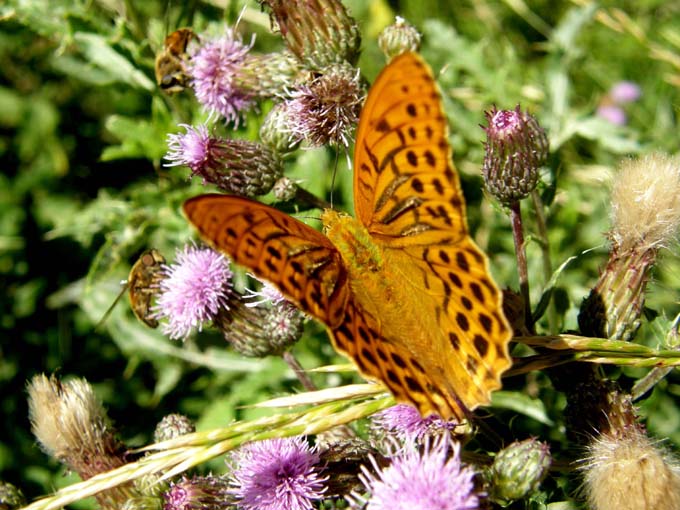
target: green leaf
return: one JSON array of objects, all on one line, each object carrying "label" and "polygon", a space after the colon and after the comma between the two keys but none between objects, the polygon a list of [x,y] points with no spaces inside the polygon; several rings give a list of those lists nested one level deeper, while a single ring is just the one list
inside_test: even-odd
[{"label": "green leaf", "polygon": [[103,71],[107,72],[110,78],[111,82],[123,82],[136,88],[140,88],[150,91],[155,90],[155,85],[145,74],[140,71],[126,58],[111,47],[106,37],[95,33],[81,32],[77,32],[74,36],[74,41],[77,43],[87,59]]},{"label": "green leaf", "polygon": [[547,426],[553,426],[554,422],[549,417],[544,404],[541,400],[532,398],[524,394],[518,392],[502,391],[497,391],[492,394],[492,406],[498,408],[511,410],[531,418]]}]

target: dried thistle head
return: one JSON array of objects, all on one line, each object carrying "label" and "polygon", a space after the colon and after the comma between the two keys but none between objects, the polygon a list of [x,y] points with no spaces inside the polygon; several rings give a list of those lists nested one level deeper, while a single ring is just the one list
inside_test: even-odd
[{"label": "dried thistle head", "polygon": [[29,415],[33,432],[45,453],[68,464],[71,469],[76,469],[80,460],[76,458],[83,449],[90,449],[94,452],[110,455],[117,455],[121,450],[122,445],[113,439],[110,422],[102,405],[88,382],[83,379],[74,379],[63,383],[54,376],[49,378],[42,374],[34,377],[28,385],[29,403]]},{"label": "dried thistle head", "polygon": [[612,187],[611,204],[612,228],[609,234],[612,244],[607,264],[597,283],[583,303],[578,319],[581,332],[585,335],[628,340],[632,339],[639,328],[645,297],[645,292],[651,269],[656,262],[658,250],[671,244],[680,224],[680,158],[659,154],[654,154],[637,159],[625,161],[616,176]]},{"label": "dried thistle head", "polygon": [[680,225],[680,156],[673,157],[659,152],[636,159],[629,159],[622,163],[614,179],[611,197],[612,228],[610,236],[620,251],[627,251],[636,245],[641,245],[645,249],[669,247]]},{"label": "dried thistle head", "polygon": [[[98,474],[125,465],[125,446],[115,436],[105,410],[88,382],[83,379],[74,379],[63,383],[53,376],[49,378],[42,374],[34,377],[28,385],[29,405],[29,416],[33,432],[44,451],[77,473],[85,480]],[[128,498],[140,496],[130,482],[96,494],[96,498],[102,509],[118,509]]]},{"label": "dried thistle head", "polygon": [[637,510],[641,509],[676,510],[680,507],[680,466],[675,459],[655,445],[639,426],[633,426],[614,434],[604,434],[593,439],[589,445],[581,468],[584,478],[582,489],[592,510]]}]

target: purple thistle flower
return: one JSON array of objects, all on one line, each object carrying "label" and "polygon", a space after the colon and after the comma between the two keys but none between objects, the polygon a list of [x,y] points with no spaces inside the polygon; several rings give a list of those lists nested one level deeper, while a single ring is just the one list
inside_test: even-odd
[{"label": "purple thistle flower", "polygon": [[474,491],[474,470],[462,466],[460,459],[460,448],[458,443],[451,443],[446,434],[432,443],[428,441],[422,451],[415,448],[406,451],[394,458],[389,466],[381,470],[374,458],[371,457],[372,466],[377,475],[363,465],[360,478],[369,494],[368,500],[354,492],[348,499],[353,508],[364,508],[368,510],[471,510],[479,508],[479,497]]},{"label": "purple thistle flower", "polygon": [[188,245],[182,251],[177,253],[176,263],[164,267],[165,277],[160,284],[161,292],[156,302],[156,318],[166,318],[168,322],[163,324],[163,332],[174,339],[187,337],[195,326],[200,331],[204,322],[212,319],[223,308],[228,308],[227,300],[231,293],[231,283],[232,273],[224,256],[208,248],[199,248]]},{"label": "purple thistle flower", "polygon": [[179,166],[183,165],[187,166],[191,169],[193,174],[200,174],[203,167],[210,164],[214,158],[213,152],[214,146],[214,139],[211,138],[205,125],[200,125],[196,127],[185,124],[178,125],[186,129],[186,133],[168,134],[167,139],[168,151],[165,158],[169,162],[165,166]]},{"label": "purple thistle flower", "polygon": [[251,196],[265,194],[272,188],[282,173],[282,162],[271,150],[261,144],[245,140],[234,140],[210,135],[206,127],[202,125],[197,127],[181,124],[187,133],[169,134],[167,140],[169,149],[165,157],[169,161],[166,166],[187,165],[191,170],[193,175],[197,175],[203,178],[203,183],[209,182],[232,194]]},{"label": "purple thistle flower", "polygon": [[325,490],[323,483],[326,479],[319,476],[319,456],[307,443],[303,437],[299,436],[294,438],[277,438],[245,444],[231,455],[231,461],[234,468],[231,474],[232,493],[238,498],[238,507],[242,510],[313,510],[313,501],[320,500]]},{"label": "purple thistle flower", "polygon": [[627,122],[627,116],[624,110],[620,106],[613,104],[603,104],[598,107],[596,111],[596,115],[614,125],[621,126],[625,125]]},{"label": "purple thistle flower", "polygon": [[445,430],[449,431],[454,429],[457,424],[451,421],[445,421],[435,414],[423,418],[415,407],[407,404],[398,404],[376,414],[371,418],[374,425],[388,432],[393,433],[396,437],[405,442],[418,441],[428,434]]},{"label": "purple thistle flower", "polygon": [[641,96],[642,92],[640,87],[635,83],[631,81],[621,81],[614,84],[609,91],[609,96],[615,103],[620,104],[637,101]]},{"label": "purple thistle flower", "polygon": [[225,118],[227,122],[233,122],[238,125],[242,112],[254,104],[252,93],[244,88],[238,81],[239,73],[253,44],[245,45],[237,38],[232,30],[228,30],[225,35],[215,40],[209,41],[198,49],[192,56],[188,65],[188,70],[192,78],[191,83],[198,100],[211,115],[219,114]]}]

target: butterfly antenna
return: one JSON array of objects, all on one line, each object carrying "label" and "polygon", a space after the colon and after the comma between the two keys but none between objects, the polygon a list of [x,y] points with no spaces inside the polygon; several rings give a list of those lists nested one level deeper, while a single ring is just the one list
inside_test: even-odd
[{"label": "butterfly antenna", "polygon": [[334,160],[332,176],[331,180],[331,184],[330,203],[331,207],[329,208],[333,209],[333,203],[335,184],[338,166],[339,156],[337,149],[336,148],[335,155],[335,160]]}]

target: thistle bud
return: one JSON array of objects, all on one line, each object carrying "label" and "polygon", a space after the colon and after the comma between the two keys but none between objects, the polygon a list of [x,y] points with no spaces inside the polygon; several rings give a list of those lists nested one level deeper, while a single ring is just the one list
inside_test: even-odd
[{"label": "thistle bud", "polygon": [[179,414],[170,414],[163,417],[156,427],[153,438],[156,443],[172,439],[187,434],[195,432],[196,429],[194,423],[186,416]]},{"label": "thistle bud", "polygon": [[589,507],[593,510],[636,510],[640,509],[673,510],[680,508],[680,465],[667,453],[661,450],[649,439],[640,426],[634,425],[616,431],[602,434],[590,442],[582,467],[584,482],[583,488]]},{"label": "thistle bud", "polygon": [[230,494],[228,480],[215,476],[196,476],[190,479],[185,478],[171,485],[164,495],[165,502],[164,510],[222,510],[229,507],[234,503],[234,499]]},{"label": "thistle bud", "polygon": [[237,352],[249,357],[262,357],[270,355],[279,355],[298,340],[302,333],[304,316],[295,305],[284,299],[282,295],[270,285],[266,284],[259,293],[251,292],[250,297],[259,297],[258,301],[253,302],[235,301],[233,305],[227,312],[219,314],[214,320],[215,325],[221,330],[225,338],[234,348]]},{"label": "thistle bud", "polygon": [[547,474],[551,463],[551,458],[548,446],[534,439],[528,439],[524,441],[512,443],[498,453],[487,475],[490,486],[490,498],[495,502],[505,506],[516,500],[520,499],[537,491],[540,484]]},{"label": "thistle bud", "polygon": [[249,53],[245,59],[239,73],[235,77],[236,82],[244,89],[252,92],[261,98],[275,97],[284,94],[286,89],[294,85],[295,80],[301,70],[301,63],[289,50],[284,52],[263,54]]},{"label": "thistle bud", "polygon": [[281,177],[275,184],[272,191],[276,199],[283,202],[292,200],[296,197],[298,189],[298,185],[294,181],[287,177]]},{"label": "thistle bud", "polygon": [[[125,447],[115,436],[106,412],[89,384],[83,378],[62,382],[55,377],[48,378],[44,375],[36,375],[28,385],[29,403],[29,415],[33,432],[44,451],[80,475],[84,481],[97,474],[117,468],[125,464]],[[131,482],[97,493],[96,498],[102,509],[117,509],[128,499],[139,495],[132,487]]]},{"label": "thistle bud", "polygon": [[299,144],[299,140],[294,137],[289,126],[296,120],[291,118],[291,112],[286,103],[278,103],[269,111],[260,128],[260,138],[263,143],[279,155],[285,155],[290,153],[296,149]]},{"label": "thistle bud", "polygon": [[625,161],[621,166],[613,184],[611,201],[612,229],[609,235],[611,246],[607,264],[595,286],[582,304],[578,320],[581,332],[588,336],[628,340],[632,339],[640,326],[640,318],[644,304],[646,286],[659,249],[667,246],[672,242],[680,224],[680,158],[656,153],[636,160]]},{"label": "thistle bud", "polygon": [[378,43],[380,48],[389,60],[398,55],[408,52],[418,52],[420,47],[421,39],[421,35],[416,28],[411,25],[403,18],[397,16],[394,23],[383,30],[378,38]]},{"label": "thistle bud", "polygon": [[186,125],[182,125],[186,130],[185,134],[168,134],[168,151],[166,158],[169,162],[167,166],[187,165],[191,170],[193,175],[197,175],[203,178],[204,182],[208,182],[229,193],[245,196],[253,196],[267,194],[281,174],[283,169],[281,160],[274,152],[262,144],[245,140],[235,140],[209,135],[207,128],[200,126],[196,128]]},{"label": "thistle bud", "polygon": [[548,148],[547,136],[534,117],[521,111],[519,105],[513,110],[493,110],[484,113],[489,124],[485,129],[487,137],[483,167],[483,175],[486,188],[497,200],[506,205],[524,198],[536,187],[539,177],[539,167],[547,160]]},{"label": "thistle bud", "polygon": [[291,52],[308,67],[319,69],[333,63],[347,62],[354,64],[359,55],[361,43],[360,32],[355,20],[350,16],[340,0],[261,0],[262,4],[268,6],[271,11],[272,22],[279,30]]},{"label": "thistle bud", "polygon": [[25,497],[20,489],[8,482],[0,481],[0,509],[5,510],[14,510],[25,505],[26,501]]},{"label": "thistle bud", "polygon": [[287,115],[291,122],[289,127],[293,140],[300,141],[304,140],[312,146],[317,147],[328,144],[349,146],[351,134],[358,121],[364,94],[358,71],[346,64],[337,64],[326,68],[309,82],[300,86],[290,94],[290,99],[286,101]]}]

